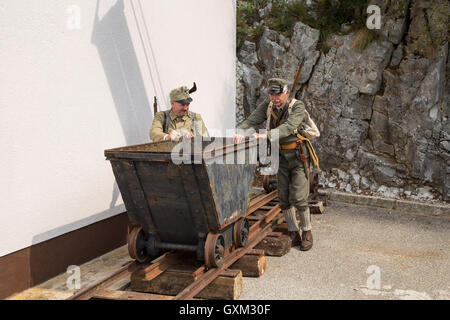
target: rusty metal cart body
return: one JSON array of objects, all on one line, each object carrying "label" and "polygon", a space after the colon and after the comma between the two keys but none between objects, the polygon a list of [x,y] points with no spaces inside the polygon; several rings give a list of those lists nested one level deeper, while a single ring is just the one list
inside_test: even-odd
[{"label": "rusty metal cart body", "polygon": [[145,261],[148,256],[154,256],[162,250],[179,250],[196,251],[198,260],[204,260],[209,267],[220,265],[223,256],[235,247],[245,245],[248,238],[248,221],[243,217],[249,204],[249,194],[256,166],[257,142],[247,140],[235,146],[231,138],[213,138],[209,141],[196,139],[185,140],[182,144],[173,142],[157,142],[106,150],[105,155],[110,162],[130,220],[138,225],[129,232],[128,243],[130,255],[138,261]]}]

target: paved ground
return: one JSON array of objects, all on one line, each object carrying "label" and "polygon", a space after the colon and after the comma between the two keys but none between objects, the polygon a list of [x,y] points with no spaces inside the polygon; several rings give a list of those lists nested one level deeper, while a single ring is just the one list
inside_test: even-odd
[{"label": "paved ground", "polygon": [[[431,216],[393,212],[385,209],[335,202],[331,202],[323,215],[313,215],[314,248],[310,251],[302,252],[293,247],[288,254],[282,257],[267,257],[267,269],[264,275],[259,278],[244,278],[242,299],[399,299],[450,299],[450,216]],[[104,278],[130,259],[125,246],[82,265],[80,271],[82,288]],[[67,289],[67,280],[70,275],[64,273],[38,286],[16,295],[14,299],[65,299],[75,291]],[[380,281],[375,280],[378,274]]]},{"label": "paved ground", "polygon": [[[450,218],[393,212],[385,209],[360,206],[331,201],[324,215],[312,215],[313,224],[314,248],[306,253],[293,247],[288,254],[282,257],[267,257],[267,269],[265,274],[258,279],[244,278],[242,299],[446,299],[450,300]],[[380,275],[378,283],[376,276]]]}]

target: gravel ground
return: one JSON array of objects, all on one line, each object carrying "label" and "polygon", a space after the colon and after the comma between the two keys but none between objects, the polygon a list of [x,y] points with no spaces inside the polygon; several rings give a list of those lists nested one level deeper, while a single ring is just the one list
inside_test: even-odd
[{"label": "gravel ground", "polygon": [[302,252],[296,247],[283,257],[267,257],[267,270],[260,278],[244,278],[242,299],[284,299],[288,300],[323,299],[441,299],[450,300],[450,218],[443,216],[427,216],[426,213],[420,214],[399,213],[380,208],[360,206],[331,201],[322,215],[312,215],[314,246],[310,251]]},{"label": "gravel ground", "polygon": [[[429,215],[425,212],[418,214],[399,213],[380,208],[361,206],[339,202],[330,202],[323,215],[312,215],[314,246],[310,251],[302,252],[296,247],[283,257],[266,257],[267,263],[266,271],[260,278],[243,278],[243,292],[239,300],[252,299],[264,300],[351,299],[450,299],[450,217]],[[84,287],[104,278],[126,262],[130,260],[126,245],[80,266],[81,286]],[[64,299],[72,294],[74,290],[68,290],[66,282],[68,274],[64,273],[46,282],[19,294],[14,299]]]}]

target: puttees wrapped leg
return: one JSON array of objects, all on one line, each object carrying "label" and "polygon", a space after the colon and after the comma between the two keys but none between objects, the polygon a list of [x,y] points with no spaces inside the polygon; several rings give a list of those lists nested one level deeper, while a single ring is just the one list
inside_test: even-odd
[{"label": "puttees wrapped leg", "polygon": [[301,242],[300,235],[298,226],[298,222],[296,216],[295,207],[290,207],[289,209],[285,210],[283,210],[283,212],[286,222],[288,226],[288,233],[292,241],[292,246],[295,246],[300,245],[300,240]]},{"label": "puttees wrapped leg", "polygon": [[308,231],[312,230],[311,219],[310,211],[309,207],[305,207],[307,208],[300,208],[298,209],[301,222],[301,227],[302,231]]}]

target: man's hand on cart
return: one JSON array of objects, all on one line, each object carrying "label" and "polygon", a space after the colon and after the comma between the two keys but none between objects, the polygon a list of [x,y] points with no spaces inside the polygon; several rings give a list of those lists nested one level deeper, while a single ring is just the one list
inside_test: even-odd
[{"label": "man's hand on cart", "polygon": [[233,138],[234,145],[235,144],[237,144],[242,142],[243,140],[244,142],[245,136],[241,134],[235,134]]},{"label": "man's hand on cart", "polygon": [[187,130],[183,129],[178,129],[180,130],[173,130],[163,139],[166,140],[170,140],[174,141],[178,140],[182,138],[193,138],[193,134]]},{"label": "man's hand on cart", "polygon": [[263,134],[255,133],[252,135],[255,139],[267,139],[267,134]]}]

